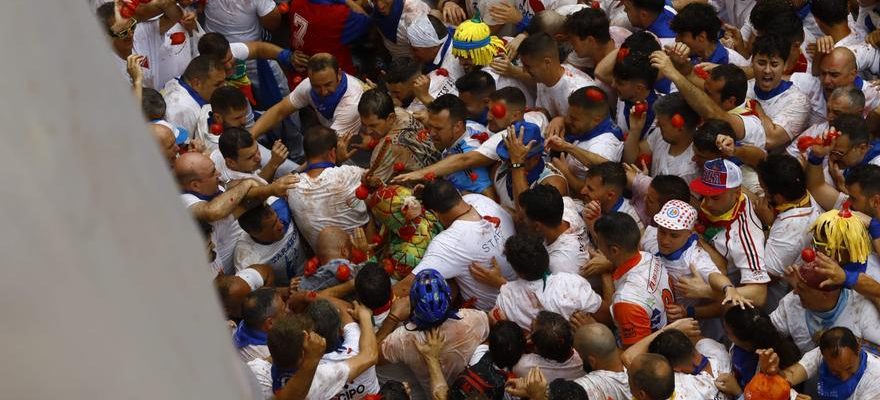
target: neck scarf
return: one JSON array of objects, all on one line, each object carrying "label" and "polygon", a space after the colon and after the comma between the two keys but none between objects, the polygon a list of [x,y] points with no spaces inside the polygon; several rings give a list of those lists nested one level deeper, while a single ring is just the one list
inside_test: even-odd
[{"label": "neck scarf", "polygon": [[484,126],[488,126],[488,108],[486,108],[475,118],[471,118],[471,120],[476,122]]},{"label": "neck scarf", "polygon": [[[645,101],[647,104],[647,108],[645,124],[640,133],[640,137],[644,139],[644,136],[649,130],[655,118],[655,115],[653,109],[653,104],[658,97],[656,92],[653,89],[646,98]],[[629,117],[631,108],[636,104],[630,101],[624,101],[623,111],[626,121],[629,121]]]},{"label": "neck scarf", "polygon": [[328,161],[320,161],[322,162],[313,163],[309,163],[306,168],[302,171],[303,173],[316,169],[322,169],[336,167],[336,164],[332,162]]},{"label": "neck scarf", "polygon": [[335,91],[327,96],[321,97],[312,89],[309,93],[312,101],[316,109],[325,119],[330,120],[333,118],[336,108],[341,100],[347,89],[347,74],[343,73],[342,77]]},{"label": "neck scarf", "polygon": [[671,20],[673,19],[673,14],[664,7],[664,8],[654,21],[644,30],[646,30],[652,33],[659,38],[675,38],[676,34],[670,27]]},{"label": "neck scarf", "polygon": [[431,72],[441,67],[451,45],[454,34],[454,29],[448,29],[446,38],[444,43],[441,49],[439,50],[438,57],[435,57],[436,63],[431,62],[425,65],[423,69],[426,74]]},{"label": "neck scarf", "polygon": [[706,228],[704,235],[704,237],[707,241],[711,241],[716,234],[727,229],[739,216],[744,211],[747,199],[744,193],[741,193],[740,197],[736,205],[721,216],[716,216],[709,213],[701,204],[699,215],[699,220]]},{"label": "neck scarf", "polygon": [[297,370],[296,368],[286,369],[278,368],[274,363],[271,368],[272,388],[273,392],[277,395],[291,377],[295,374]]},{"label": "neck scarf", "polygon": [[745,387],[752,379],[756,373],[758,365],[758,357],[756,353],[748,351],[738,346],[734,345],[731,350],[731,359],[735,376],[740,386],[741,387]]},{"label": "neck scarf", "polygon": [[798,208],[805,208],[810,206],[810,194],[805,194],[802,198],[796,201],[792,202],[785,203],[774,207],[775,213],[780,214],[791,209]]},{"label": "neck scarf", "polygon": [[694,375],[698,375],[705,369],[709,362],[709,359],[705,356],[703,355],[699,364],[693,366],[693,371],[689,374]]},{"label": "neck scarf", "polygon": [[799,18],[803,20],[804,19],[811,13],[811,6],[810,1],[807,1],[801,8],[797,10],[797,14]]},{"label": "neck scarf", "polygon": [[769,100],[778,95],[784,92],[790,88],[793,84],[791,81],[781,80],[779,84],[775,88],[768,91],[764,91],[755,84],[754,89],[755,94],[758,99],[763,100]]},{"label": "neck scarf", "polygon": [[588,132],[580,134],[565,134],[565,140],[571,143],[588,141],[605,133],[611,133],[620,140],[623,141],[623,133],[614,123],[609,116]]},{"label": "neck scarf", "polygon": [[858,369],[851,377],[846,380],[841,380],[830,371],[825,361],[822,362],[819,369],[818,392],[820,400],[840,400],[849,399],[855,391],[867,367],[867,353],[864,351],[860,351],[860,361]]},{"label": "neck scarf", "polygon": [[684,252],[688,249],[697,241],[698,237],[696,234],[692,234],[688,239],[686,243],[680,248],[668,254],[664,254],[658,251],[656,255],[661,257],[669,261],[676,261],[680,259]]},{"label": "neck scarf", "polygon": [[203,194],[192,191],[184,191],[184,193],[190,194],[204,201],[210,201],[217,197],[223,193],[223,192],[219,190],[213,194],[209,195],[203,195]]},{"label": "neck scarf", "polygon": [[234,343],[237,349],[240,349],[249,346],[267,345],[267,333],[247,327],[245,323],[241,322],[236,329],[233,338]]},{"label": "neck scarf", "polygon": [[187,83],[183,79],[179,78],[175,78],[181,87],[185,89],[192,98],[201,107],[209,103],[203,99],[201,95],[197,92]]},{"label": "neck scarf", "polygon": [[387,16],[383,15],[374,8],[373,17],[380,32],[384,37],[387,40],[393,43],[397,43],[397,34],[404,4],[404,0],[394,0],[388,15]]},{"label": "neck scarf", "polygon": [[835,326],[836,321],[841,315],[845,311],[850,291],[846,289],[841,290],[835,307],[830,310],[823,312],[815,312],[805,309],[804,317],[811,337],[815,336],[815,333],[829,329]]},{"label": "neck scarf", "polygon": [[[720,41],[716,41],[716,45],[715,49],[712,54],[703,61],[712,63],[720,65],[729,64],[729,51],[723,45]],[[691,57],[692,64],[696,65],[702,61],[696,55]]]}]

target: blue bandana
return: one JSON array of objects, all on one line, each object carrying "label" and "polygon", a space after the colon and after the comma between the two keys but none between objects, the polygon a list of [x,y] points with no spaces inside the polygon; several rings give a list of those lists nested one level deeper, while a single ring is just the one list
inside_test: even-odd
[{"label": "blue bandana", "polygon": [[314,163],[315,164],[309,163],[307,166],[302,172],[304,173],[314,169],[329,168],[336,167],[336,164],[332,162],[328,161],[320,161],[322,162]]},{"label": "blue bandana", "polygon": [[295,374],[297,370],[296,368],[290,369],[285,369],[277,368],[274,363],[271,368],[272,388],[273,392],[277,394],[283,387],[291,377]]},{"label": "blue bandana", "polygon": [[676,261],[680,259],[684,252],[688,249],[695,243],[698,238],[697,234],[692,234],[688,239],[686,243],[680,248],[668,254],[664,254],[658,251],[656,255],[664,258],[670,261]]},{"label": "blue bandana", "polygon": [[486,108],[475,118],[471,118],[469,119],[480,124],[484,126],[488,126],[488,112],[489,112],[488,108]]},{"label": "blue bandana", "polygon": [[605,133],[611,133],[620,140],[623,141],[623,133],[613,122],[609,116],[588,132],[580,134],[565,134],[565,140],[571,143],[588,141]]},{"label": "blue bandana", "polygon": [[181,87],[183,87],[197,103],[200,107],[209,103],[203,99],[201,95],[196,92],[193,88],[182,79],[178,77],[179,78],[175,78]]},{"label": "blue bandana", "polygon": [[698,365],[694,365],[694,368],[690,375],[698,375],[705,369],[709,362],[709,360],[706,356],[702,356],[701,361]]},{"label": "blue bandana", "polygon": [[871,14],[873,13],[875,14],[879,12],[880,12],[880,7],[877,7],[867,13],[865,20],[865,25],[867,29],[866,31],[868,32],[872,32],[877,29],[873,22]]},{"label": "blue bandana", "polygon": [[442,65],[444,60],[447,55],[447,52],[453,40],[455,29],[451,28],[447,28],[447,38],[444,44],[440,50],[440,61],[436,64],[428,63],[424,66],[423,71],[426,74],[437,69]]},{"label": "blue bandana", "polygon": [[840,400],[849,399],[854,392],[867,367],[867,353],[864,351],[860,351],[860,361],[858,370],[847,380],[841,380],[830,371],[825,361],[822,362],[819,369],[818,390],[819,400]]},{"label": "blue bandana", "polygon": [[880,155],[880,140],[877,140],[871,143],[871,147],[866,154],[862,161],[862,164],[868,164],[872,160]]},{"label": "blue bandana", "polygon": [[738,346],[734,345],[731,349],[731,358],[734,374],[740,387],[745,387],[752,379],[757,372],[758,362],[758,357],[756,353],[748,351]]},{"label": "blue bandana", "polygon": [[676,33],[669,27],[674,16],[671,12],[664,8],[662,12],[657,17],[646,29],[648,31],[660,38],[676,38]]},{"label": "blue bandana", "polygon": [[[658,96],[656,92],[652,90],[646,98],[645,101],[647,104],[647,108],[645,124],[640,133],[640,138],[644,138],[644,136],[650,128],[655,118],[655,115],[653,109],[653,103],[657,100]],[[629,117],[631,109],[636,103],[629,101],[624,101],[623,111],[626,121],[629,121]]]},{"label": "blue bandana", "polygon": [[342,78],[337,86],[336,90],[328,96],[321,97],[312,89],[309,93],[317,111],[326,119],[330,120],[333,118],[336,108],[341,100],[347,89],[347,74],[343,74]]},{"label": "blue bandana", "polygon": [[250,328],[242,321],[236,329],[233,336],[233,340],[236,347],[238,349],[253,345],[254,346],[263,345],[267,345],[267,333]]},{"label": "blue bandana", "polygon": [[381,14],[374,8],[372,16],[379,30],[385,39],[397,44],[397,34],[404,4],[404,0],[394,0],[392,4],[390,12],[387,16]]},{"label": "blue bandana", "polygon": [[810,1],[807,1],[801,8],[797,10],[797,14],[799,18],[803,20],[804,19],[811,13],[811,6]]},{"label": "blue bandana", "polygon": [[716,41],[716,45],[715,49],[711,55],[706,59],[701,61],[697,56],[691,56],[691,62],[695,65],[701,62],[708,62],[720,65],[729,64],[729,51],[723,45],[720,41]]},{"label": "blue bandana", "polygon": [[211,195],[204,195],[196,192],[190,191],[184,191],[184,193],[190,194],[204,201],[210,201],[217,197],[223,193],[222,191],[218,190],[218,191]]},{"label": "blue bandana", "polygon": [[840,293],[837,303],[833,309],[823,312],[813,312],[805,309],[804,316],[807,327],[811,337],[817,332],[826,330],[835,326],[837,320],[845,310],[848,300],[850,290],[844,288]]},{"label": "blue bandana", "polygon": [[782,93],[790,88],[793,84],[791,81],[781,80],[779,84],[775,88],[768,91],[764,91],[759,88],[757,84],[755,84],[754,89],[755,94],[758,99],[763,100],[768,100]]},{"label": "blue bandana", "polygon": [[842,266],[842,267],[845,271],[852,272],[866,273],[867,263],[850,262],[843,265]]}]

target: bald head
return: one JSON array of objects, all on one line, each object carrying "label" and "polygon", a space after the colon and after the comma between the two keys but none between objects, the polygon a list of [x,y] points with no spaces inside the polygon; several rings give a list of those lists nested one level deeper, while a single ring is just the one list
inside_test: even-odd
[{"label": "bald head", "polygon": [[607,326],[597,323],[587,325],[583,326],[576,331],[574,339],[574,346],[583,361],[593,358],[599,361],[607,361],[615,358],[619,359],[619,351],[614,334],[611,331]]},{"label": "bald head", "polygon": [[350,252],[351,242],[349,235],[343,230],[337,227],[325,227],[320,233],[318,237],[318,241],[316,250],[316,254],[322,263],[335,258],[347,258]]},{"label": "bald head", "polygon": [[[179,156],[174,163],[174,173],[179,185],[184,189],[206,195],[210,195],[216,193],[219,182],[219,176],[212,160],[203,154],[196,152],[187,152]],[[215,179],[207,179],[212,176]]]},{"label": "bald head", "polygon": [[326,68],[330,68],[335,71],[339,69],[338,63],[335,57],[328,53],[317,53],[309,58],[307,65],[308,72],[314,72],[322,70]]},{"label": "bald head", "polygon": [[674,373],[668,361],[664,357],[657,354],[649,353],[644,353],[635,357],[631,363],[627,372],[629,380],[630,389],[635,399],[642,400],[659,400],[668,399],[672,394],[675,388]]},{"label": "bald head", "polygon": [[833,90],[839,87],[843,87],[852,85],[856,77],[857,69],[856,61],[854,53],[846,47],[837,47],[829,54],[823,57],[820,63],[820,79],[825,97],[828,98]]},{"label": "bald head", "polygon": [[151,133],[159,146],[160,150],[171,166],[174,162],[177,156],[178,149],[173,131],[167,126],[163,124],[153,123],[149,126]]},{"label": "bald head", "polygon": [[853,70],[857,67],[855,55],[851,50],[845,47],[836,47],[826,56],[822,60],[822,65],[834,65]]}]

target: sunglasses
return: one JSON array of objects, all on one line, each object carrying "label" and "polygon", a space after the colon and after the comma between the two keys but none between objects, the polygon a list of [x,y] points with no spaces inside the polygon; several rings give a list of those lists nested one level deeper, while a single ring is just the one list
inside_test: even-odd
[{"label": "sunglasses", "polygon": [[129,23],[127,27],[122,30],[118,32],[115,32],[111,30],[108,30],[111,37],[122,40],[127,39],[133,35],[134,29],[138,22],[136,19],[132,18]]}]

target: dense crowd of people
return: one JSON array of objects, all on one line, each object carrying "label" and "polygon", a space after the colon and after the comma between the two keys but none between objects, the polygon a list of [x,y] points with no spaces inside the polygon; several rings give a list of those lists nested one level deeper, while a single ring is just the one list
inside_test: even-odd
[{"label": "dense crowd of people", "polygon": [[251,372],[255,397],[287,399],[591,399],[595,400],[726,399],[880,399],[880,89],[880,2],[876,0],[369,0],[89,0],[109,41],[120,76],[130,84],[186,206],[202,230],[209,262],[198,267],[215,286],[243,367]]}]

